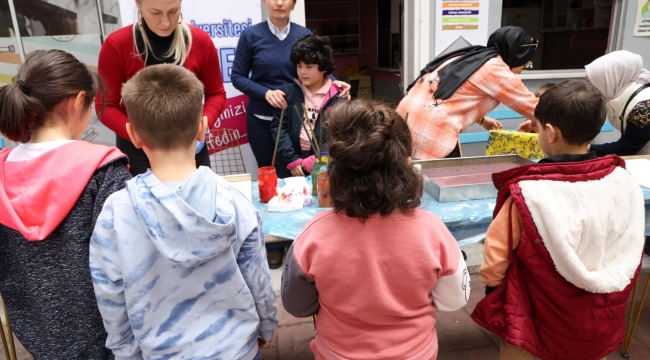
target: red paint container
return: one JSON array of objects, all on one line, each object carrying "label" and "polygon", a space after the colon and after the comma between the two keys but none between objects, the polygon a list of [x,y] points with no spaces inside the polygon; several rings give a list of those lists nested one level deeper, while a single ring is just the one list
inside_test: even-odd
[{"label": "red paint container", "polygon": [[275,168],[270,166],[259,168],[258,173],[258,180],[259,192],[260,200],[264,203],[268,203],[273,197],[277,195],[277,191],[276,191],[278,180]]}]

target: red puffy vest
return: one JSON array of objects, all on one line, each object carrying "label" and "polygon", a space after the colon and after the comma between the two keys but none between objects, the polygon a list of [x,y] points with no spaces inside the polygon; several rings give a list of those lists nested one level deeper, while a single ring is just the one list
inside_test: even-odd
[{"label": "red puffy vest", "polygon": [[526,180],[553,180],[571,182],[598,180],[612,173],[617,166],[625,167],[625,163],[621,158],[612,155],[601,158],[574,163],[548,163],[523,166],[493,175],[493,182],[499,191],[494,216],[498,213],[508,197],[512,198],[523,222],[520,246],[512,251],[512,235],[510,239],[509,268],[501,285],[479,302],[472,315],[473,319],[484,328],[504,338],[508,343],[525,349],[541,359],[599,359],[614,351],[623,341],[625,331],[624,314],[628,298],[639,272],[638,268],[633,280],[623,291],[606,294],[591,293],[577,287],[565,280],[557,271],[553,261],[541,238],[522,195],[518,182]]}]

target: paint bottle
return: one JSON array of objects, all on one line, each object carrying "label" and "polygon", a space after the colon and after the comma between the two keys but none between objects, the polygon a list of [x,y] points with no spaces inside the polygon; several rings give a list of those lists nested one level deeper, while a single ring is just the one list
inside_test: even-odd
[{"label": "paint bottle", "polygon": [[321,152],[321,159],[320,161],[325,164],[329,163],[328,162],[328,153],[326,151],[322,151],[324,152]]}]

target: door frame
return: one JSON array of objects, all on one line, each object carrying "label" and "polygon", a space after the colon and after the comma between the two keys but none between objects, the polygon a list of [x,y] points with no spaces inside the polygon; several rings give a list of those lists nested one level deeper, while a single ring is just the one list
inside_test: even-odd
[{"label": "door frame", "polygon": [[402,63],[400,75],[404,92],[409,84],[419,76],[420,71],[426,64],[430,62],[432,44],[431,29],[431,7],[433,2],[429,0],[402,0],[402,6],[403,10],[402,31],[403,36],[402,43]]}]

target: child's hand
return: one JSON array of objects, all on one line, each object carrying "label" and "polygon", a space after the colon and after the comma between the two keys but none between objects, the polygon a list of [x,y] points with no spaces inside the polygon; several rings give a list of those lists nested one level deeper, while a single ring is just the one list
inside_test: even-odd
[{"label": "child's hand", "polygon": [[295,177],[300,176],[304,177],[305,175],[304,173],[301,165],[299,165],[290,170],[291,174]]},{"label": "child's hand", "polygon": [[351,99],[350,93],[351,85],[347,83],[338,80],[333,82],[333,85],[341,91],[341,93],[338,97],[343,98],[349,100]]},{"label": "child's hand", "polygon": [[258,345],[260,349],[264,349],[269,347],[272,341],[266,341],[260,337],[258,337]]}]

